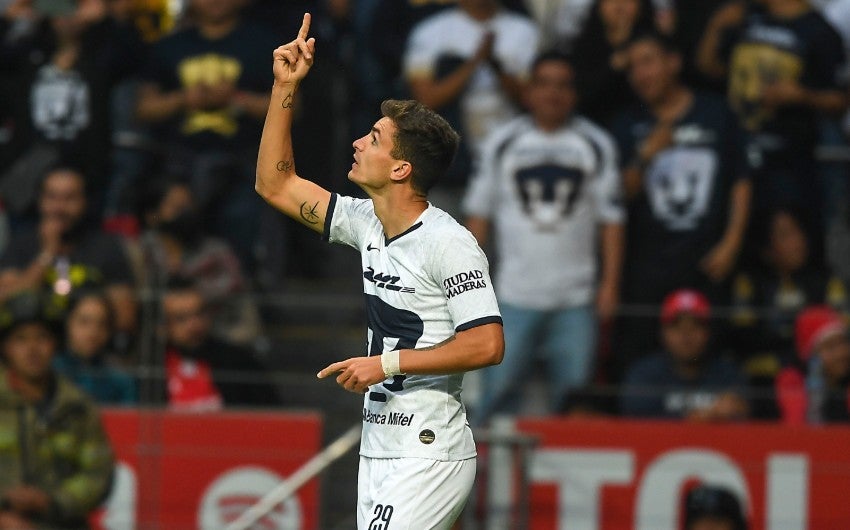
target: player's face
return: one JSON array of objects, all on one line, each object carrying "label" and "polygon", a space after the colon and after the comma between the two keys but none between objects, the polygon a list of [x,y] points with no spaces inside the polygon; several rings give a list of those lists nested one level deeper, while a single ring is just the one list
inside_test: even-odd
[{"label": "player's face", "polygon": [[6,360],[11,371],[20,377],[30,381],[41,381],[49,372],[55,348],[54,337],[42,323],[28,323],[16,327],[4,341],[3,347]]},{"label": "player's face", "polygon": [[662,336],[665,348],[678,362],[689,363],[699,361],[706,349],[709,337],[708,323],[684,313],[668,324],[664,325],[662,332]]},{"label": "player's face", "polygon": [[353,142],[354,152],[354,162],[348,176],[351,181],[363,187],[372,188],[379,188],[390,182],[390,176],[394,166],[399,162],[391,154],[394,145],[393,141],[396,130],[395,124],[388,117],[382,117],[366,135]]},{"label": "player's face", "polygon": [[627,51],[629,81],[635,92],[645,103],[654,104],[664,97],[673,83],[678,72],[679,61],[677,55],[666,51],[657,43],[650,40],[642,40],[631,45]]},{"label": "player's face", "polygon": [[528,91],[528,106],[536,121],[546,126],[556,126],[562,124],[570,115],[575,107],[576,95],[574,84],[573,69],[567,64],[560,61],[547,61],[538,65],[533,72]]}]

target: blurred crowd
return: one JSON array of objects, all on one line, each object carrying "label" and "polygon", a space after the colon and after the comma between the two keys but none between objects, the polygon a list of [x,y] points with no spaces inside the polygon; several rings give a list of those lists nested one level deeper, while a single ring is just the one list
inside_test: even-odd
[{"label": "blurred crowd", "polygon": [[[0,287],[3,369],[0,386],[3,408],[74,431],[74,450],[100,455],[75,471],[93,481],[82,504],[97,501],[103,488],[102,468],[111,457],[89,405],[146,402],[182,410],[216,410],[229,405],[258,407],[283,405],[253,347],[271,319],[250,294],[285,292],[288,278],[326,279],[340,274],[325,247],[265,205],[253,191],[256,153],[272,81],[271,51],[294,35],[304,11],[312,12],[320,57],[298,94],[294,135],[299,173],[336,192],[358,194],[345,177],[350,143],[376,120],[384,98],[414,98],[439,111],[463,136],[453,168],[428,198],[464,222],[489,254],[505,323],[506,353],[503,364],[484,372],[471,406],[475,423],[485,425],[494,414],[518,412],[723,420],[760,419],[815,423],[850,420],[850,340],[848,336],[850,231],[848,80],[850,0],[216,0],[0,0]],[[67,477],[36,473],[36,486],[3,496],[0,517],[22,526],[21,513],[74,524],[81,510],[62,489]],[[520,381],[533,381],[547,392],[535,405]]]}]

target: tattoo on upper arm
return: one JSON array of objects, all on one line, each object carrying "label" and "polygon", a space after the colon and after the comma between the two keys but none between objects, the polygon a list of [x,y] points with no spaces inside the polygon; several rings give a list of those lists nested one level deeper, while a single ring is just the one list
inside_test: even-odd
[{"label": "tattoo on upper arm", "polygon": [[290,93],[286,95],[282,101],[281,106],[284,109],[288,109],[293,107],[293,94],[291,91]]},{"label": "tattoo on upper arm", "polygon": [[277,170],[280,172],[285,172],[291,170],[293,166],[293,164],[292,160],[287,160],[283,161],[279,161],[277,164]]},{"label": "tattoo on upper arm", "polygon": [[320,202],[317,202],[311,206],[306,201],[301,204],[300,209],[300,214],[302,219],[306,222],[310,224],[318,224],[319,220],[319,216],[317,210]]}]

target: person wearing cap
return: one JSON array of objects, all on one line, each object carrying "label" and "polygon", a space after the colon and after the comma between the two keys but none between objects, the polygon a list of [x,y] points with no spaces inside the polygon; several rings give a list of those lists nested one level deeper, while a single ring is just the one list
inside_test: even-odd
[{"label": "person wearing cap", "polygon": [[677,290],[664,299],[661,316],[661,335],[663,351],[635,362],[627,371],[620,397],[620,409],[625,416],[664,418],[684,418],[708,421],[720,421],[742,419],[748,415],[748,404],[744,394],[745,380],[735,365],[724,359],[712,355],[709,349],[711,308],[707,299],[701,292],[690,290]]},{"label": "person wearing cap", "polygon": [[67,380],[53,371],[51,365],[57,346],[55,331],[36,301],[19,297],[9,301],[0,312],[0,349],[4,361],[0,369],[0,451],[4,455],[0,462],[0,528],[18,530],[41,529],[86,529],[88,516],[106,496],[111,486],[114,464],[114,456],[95,407],[86,395]]},{"label": "person wearing cap", "polygon": [[775,385],[777,404],[783,421],[790,424],[836,422],[850,422],[850,335],[846,318],[830,306],[821,305],[807,308],[797,316],[795,337],[799,362],[782,370],[776,379]]},{"label": "person wearing cap", "polygon": [[737,496],[729,490],[723,487],[708,485],[699,485],[689,491],[685,499],[684,508],[685,512],[683,530],[748,530],[748,525],[741,504]]}]

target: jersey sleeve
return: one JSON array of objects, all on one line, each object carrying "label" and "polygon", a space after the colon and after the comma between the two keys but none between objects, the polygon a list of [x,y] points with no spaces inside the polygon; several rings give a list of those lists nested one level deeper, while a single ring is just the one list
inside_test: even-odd
[{"label": "jersey sleeve", "polygon": [[371,201],[344,196],[333,193],[330,200],[323,233],[323,239],[328,242],[344,244],[359,250],[361,246],[361,238],[375,217]]},{"label": "jersey sleeve", "polygon": [[443,238],[440,247],[433,254],[432,273],[443,291],[455,331],[460,332],[482,325],[492,323],[502,323],[501,317],[489,272],[489,265],[485,255],[471,234],[464,232],[462,236],[451,238]]}]

